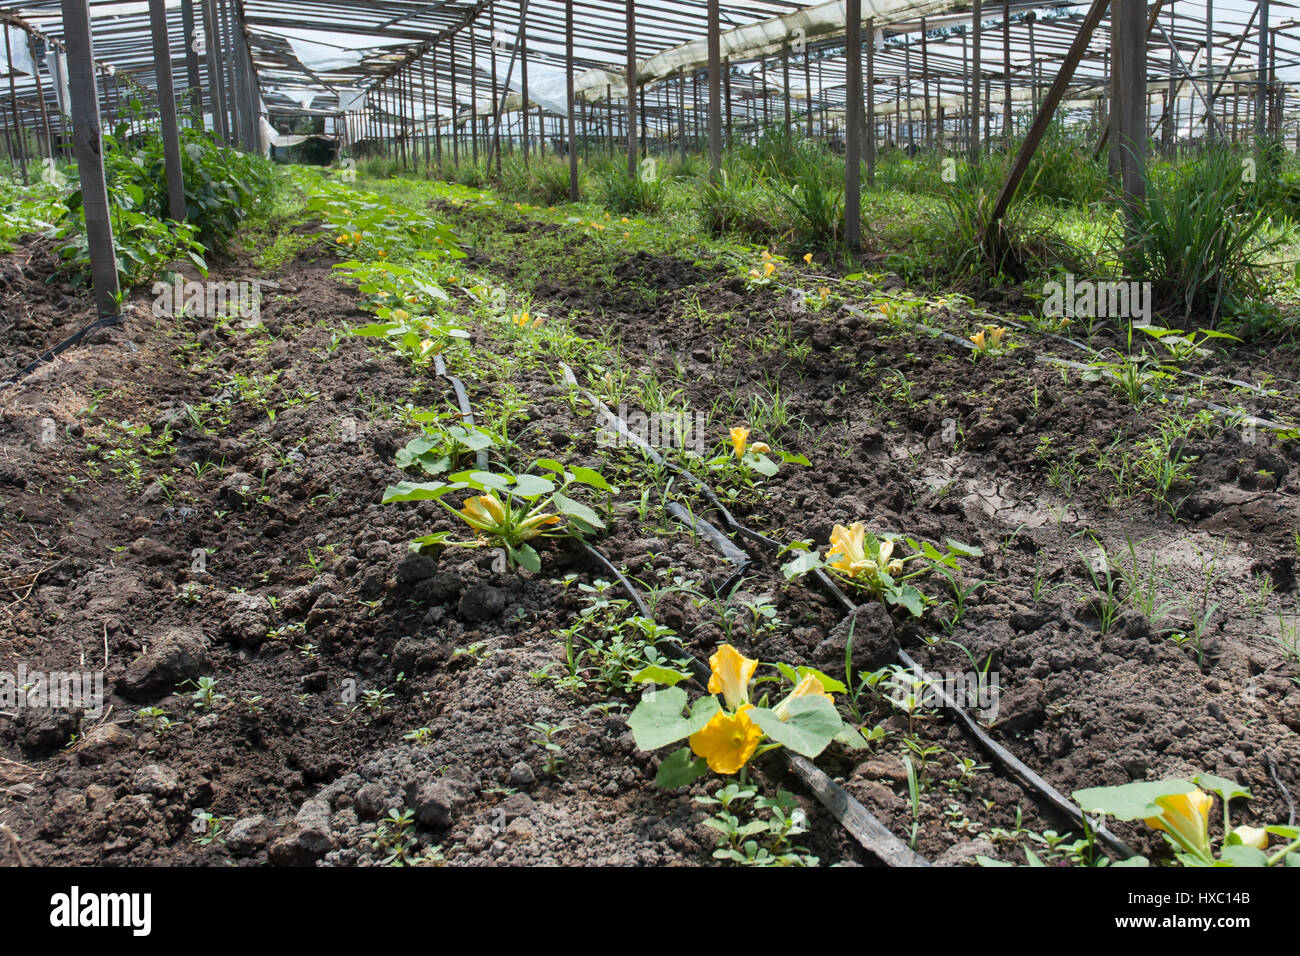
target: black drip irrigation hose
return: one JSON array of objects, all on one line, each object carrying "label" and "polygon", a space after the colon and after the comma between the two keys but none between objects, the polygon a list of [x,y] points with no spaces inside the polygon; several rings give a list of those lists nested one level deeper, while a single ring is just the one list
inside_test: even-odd
[{"label": "black drip irrigation hose", "polygon": [[[469,400],[467,392],[462,382],[458,377],[448,374],[442,354],[434,354],[434,370],[436,375],[451,384],[457,399],[463,424],[472,428],[475,424],[474,416]],[[479,449],[476,455],[476,462],[478,470],[487,471],[489,467],[488,453],[486,449]]]},{"label": "black drip irrigation hose", "polygon": [[[1253,415],[1243,415],[1232,409],[1208,400],[1195,398],[1185,392],[1163,390],[1151,385],[1142,385],[1143,391],[1149,394],[1178,401],[1184,404],[1200,405],[1221,415],[1240,418],[1243,423],[1278,432],[1290,432],[1296,430],[1294,426],[1285,425]],[[1117,380],[1115,373],[1108,369],[1095,367],[1056,356],[1035,352],[1035,359],[1038,363],[1081,370],[1090,370],[1112,380]],[[911,322],[914,328],[962,346],[974,352],[977,346],[967,339],[923,322]],[[867,318],[865,310],[849,307],[852,313]],[[1247,387],[1257,388],[1246,383],[1239,383]],[[1067,339],[1072,344],[1079,344]]]},{"label": "black drip irrigation hose", "polygon": [[0,382],[0,388],[11,386],[44,364],[50,362],[64,351],[80,342],[83,338],[96,329],[124,323],[124,316],[120,314],[100,316],[51,348],[42,353],[28,365],[20,369],[10,377]]},{"label": "black drip irrigation hose", "polygon": [[721,597],[728,595],[748,571],[752,561],[748,554],[710,523],[690,512],[678,502],[672,501],[665,506],[668,514],[693,532],[705,538],[735,569],[725,582],[714,587],[715,595]]},{"label": "black drip irrigation hose", "polygon": [[[806,758],[783,749],[777,755],[784,758],[789,768],[863,848],[887,865],[893,867],[927,867],[930,862],[910,849],[861,804]],[[650,618],[649,611],[632,581],[595,547],[584,541],[580,543],[588,555],[618,580],[640,614]],[[686,662],[701,687],[706,689],[711,673],[710,668],[674,640],[661,640],[656,642],[677,659]],[[725,539],[715,528],[713,534]]]},{"label": "black drip irrigation hose", "polygon": [[[898,661],[935,689],[946,709],[955,715],[959,724],[993,759],[1052,807],[1079,826],[1094,833],[1097,839],[1123,858],[1133,857],[1135,852],[1104,826],[1095,826],[1086,819],[1080,809],[1006,748],[999,744],[954,700],[943,691],[941,682],[937,682],[904,651],[899,649]],[[646,453],[654,462],[690,479],[696,486],[708,492],[706,496],[713,503],[717,497],[701,479],[669,463],[644,441],[630,432],[625,422],[588,391],[581,389],[585,396],[599,414],[624,437]],[[740,524],[728,510],[720,506],[718,510],[725,523],[733,532],[777,551],[782,549],[780,542]],[[813,576],[818,582],[849,615],[859,608],[822,569],[814,569]],[[567,382],[580,388],[567,365],[561,365]],[[942,330],[933,330],[956,340],[962,341]],[[692,516],[697,525],[704,519]],[[726,557],[730,551],[718,549]],[[705,540],[713,540],[712,536],[704,534]]]}]

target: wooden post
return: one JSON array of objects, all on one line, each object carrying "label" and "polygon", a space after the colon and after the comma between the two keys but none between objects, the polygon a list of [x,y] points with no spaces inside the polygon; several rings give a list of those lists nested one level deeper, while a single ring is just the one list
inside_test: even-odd
[{"label": "wooden post", "polygon": [[197,41],[194,8],[194,0],[182,0],[181,8],[185,50],[187,84],[186,95],[189,111],[198,119],[198,127],[202,131],[202,92],[199,59],[195,46]]},{"label": "wooden post", "polygon": [[1206,0],[1206,9],[1205,13],[1206,25],[1206,39],[1205,43],[1207,100],[1206,109],[1206,128],[1205,137],[1207,143],[1213,141],[1215,112],[1214,103],[1213,64],[1214,39],[1213,34],[1213,0]]},{"label": "wooden post", "polygon": [[495,157],[498,178],[501,172],[500,121],[500,109],[501,103],[498,97],[497,70],[497,36],[495,28],[495,5],[489,4],[489,31],[491,35],[490,62],[492,77],[491,87],[493,107],[492,118],[493,128],[492,139],[490,149],[491,157]]},{"label": "wooden post", "polygon": [[1009,0],[1003,0],[1002,12],[1003,16],[1003,70],[1004,74],[1003,89],[1004,100],[1003,109],[1003,127],[1002,136],[1004,143],[1008,143],[1012,136],[1013,115],[1012,110],[1012,93],[1010,49],[1011,45],[1010,12]]},{"label": "wooden post", "polygon": [[921,30],[921,45],[923,96],[923,137],[927,143],[931,142],[932,131],[931,124],[930,81],[928,59],[928,55],[926,18],[922,16],[920,20]]},{"label": "wooden post", "polygon": [[459,150],[458,100],[457,95],[458,80],[457,75],[457,64],[455,52],[455,38],[454,33],[449,39],[449,53],[448,62],[451,80],[451,109],[452,113],[451,128],[452,162],[455,167],[460,166]]},{"label": "wooden post", "polygon": [[79,173],[96,304],[100,317],[119,315],[119,285],[102,157],[102,143],[88,0],[62,0],[62,18],[67,59],[73,138]]},{"label": "wooden post", "polygon": [[28,33],[28,45],[35,69],[34,77],[41,121],[46,143],[45,156],[51,160],[55,159],[55,151],[54,140],[45,99],[39,59],[37,55],[34,38]]},{"label": "wooden post", "polygon": [[18,151],[18,158],[21,170],[22,181],[25,185],[28,180],[26,157],[26,138],[20,123],[15,88],[15,70],[12,66],[13,60],[9,27],[5,25],[4,30],[7,59],[11,109],[13,121],[13,131]]},{"label": "wooden post", "polygon": [[627,158],[627,170],[629,177],[637,177],[637,104],[636,100],[637,78],[637,68],[635,32],[635,0],[625,0],[626,26],[625,25],[627,102],[626,111]]},{"label": "wooden post", "polygon": [[725,101],[726,139],[728,150],[733,148],[732,99],[730,61],[729,56],[723,59],[723,90]]},{"label": "wooden post", "polygon": [[974,165],[980,162],[980,143],[979,120],[981,113],[981,58],[982,36],[982,0],[973,0],[972,21],[973,25],[972,36],[972,47],[970,71],[971,81],[970,142],[970,160]]},{"label": "wooden post", "polygon": [[1269,0],[1258,0],[1259,20],[1259,36],[1254,105],[1254,133],[1257,149],[1263,149],[1266,133],[1266,95],[1268,76]]},{"label": "wooden post", "polygon": [[1134,209],[1145,196],[1145,152],[1147,132],[1144,110],[1146,83],[1146,28],[1147,12],[1145,0],[1112,0],[1111,25],[1111,122],[1113,127],[1112,146],[1113,161],[1119,171],[1125,200]]},{"label": "wooden post", "polygon": [[[861,119],[863,100],[862,75],[861,0],[846,0],[846,106],[845,129],[846,140],[845,241],[851,253],[859,253],[861,246]],[[867,20],[868,33],[874,39],[874,20]]]},{"label": "wooden post", "polygon": [[875,184],[876,142],[874,99],[875,82],[874,66],[875,18],[868,18],[866,22],[866,79],[864,88],[861,79],[861,41],[859,33],[858,50],[858,85],[860,90],[858,112],[846,114],[846,130],[858,128],[860,121],[857,116],[862,110],[862,100],[865,99],[865,141],[863,145],[867,171],[867,186],[873,188]]},{"label": "wooden post", "polygon": [[520,118],[524,166],[528,167],[530,160],[530,125],[529,112],[528,51],[526,25],[527,5],[525,2],[520,9],[520,28],[517,40],[518,44],[521,70],[521,99]]},{"label": "wooden post", "polygon": [[432,47],[430,51],[433,71],[434,108],[435,116],[435,140],[434,145],[436,166],[439,176],[443,175],[443,138],[439,104],[439,82],[437,52],[436,47]]},{"label": "wooden post", "polygon": [[203,32],[208,74],[209,103],[212,113],[213,130],[219,141],[229,144],[230,138],[226,121],[224,97],[224,80],[219,45],[219,32],[215,0],[202,0],[203,20]]},{"label": "wooden post", "polygon": [[783,52],[782,61],[783,98],[784,106],[784,138],[790,140],[792,122],[790,98],[789,53],[789,44],[787,43]]},{"label": "wooden post", "polygon": [[569,202],[578,202],[579,196],[577,141],[577,128],[575,110],[574,47],[573,39],[574,23],[574,0],[566,0],[565,5],[566,39],[565,51],[566,73],[566,93],[568,118]]},{"label": "wooden post", "polygon": [[470,133],[472,161],[477,168],[479,156],[478,128],[477,89],[477,45],[472,18],[467,27],[470,50],[471,105],[470,114]]},{"label": "wooden post", "polygon": [[710,179],[716,183],[720,180],[722,140],[721,95],[720,23],[719,0],[708,0],[707,13],[708,111],[710,163]]},{"label": "wooden post", "polygon": [[168,187],[170,218],[177,222],[186,222],[186,207],[179,139],[179,133],[174,94],[171,56],[165,0],[149,0],[149,7],[157,83],[157,103],[160,115],[160,127],[163,141],[165,169]]},{"label": "wooden post", "polygon": [[[805,132],[806,138],[813,139],[813,101],[810,71],[811,51],[805,38],[805,45],[803,57],[805,92],[806,127]],[[713,83],[712,77],[709,83],[712,89]]]}]

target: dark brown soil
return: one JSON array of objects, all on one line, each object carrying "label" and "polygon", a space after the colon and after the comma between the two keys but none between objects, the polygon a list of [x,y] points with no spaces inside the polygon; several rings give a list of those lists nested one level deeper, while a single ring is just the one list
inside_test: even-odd
[{"label": "dark brown soil", "polygon": [[[417,852],[436,845],[449,864],[708,864],[715,838],[695,797],[717,783],[666,794],[651,782],[659,757],[637,752],[622,717],[632,698],[565,691],[532,675],[565,659],[554,631],[571,625],[586,600],[563,576],[589,583],[602,576],[571,545],[547,545],[542,574],[492,571],[492,556],[449,548],[435,557],[407,555],[409,538],[454,525],[433,503],[380,506],[383,487],[403,478],[393,455],[415,432],[400,410],[455,404],[448,386],[362,341],[333,335],[362,317],[356,293],[331,278],[329,258],[303,257],[281,270],[279,295],[262,306],[264,328],[152,317],[147,295],[130,300],[130,319],[0,394],[0,670],[104,670],[112,705],[100,716],[23,708],[0,715],[0,822],[13,830],[26,861],[43,864],[362,864],[380,861],[371,844],[378,817],[409,806],[419,820]],[[613,286],[558,271],[531,292],[583,334],[612,337],[628,370],[653,369],[704,411],[722,396],[781,396],[802,423],[753,436],[809,458],[733,503],[740,519],[779,539],[826,541],[835,522],[980,545],[986,556],[966,564],[967,581],[987,580],[950,636],[999,673],[1001,699],[993,734],[1060,790],[1211,771],[1248,785],[1255,797],[1235,810],[1236,822],[1283,822],[1300,780],[1300,668],[1266,637],[1277,615],[1295,613],[1297,445],[1215,426],[1195,436],[1193,478],[1177,489],[1177,518],[1142,496],[1119,499],[1095,463],[1117,435],[1150,436],[1167,410],[1153,402],[1135,410],[1104,383],[1084,383],[1033,361],[1049,345],[1026,336],[1009,356],[972,363],[964,349],[880,319],[864,282],[860,300],[810,315],[712,265],[639,253],[615,263]],[[996,767],[959,782],[959,760],[988,761],[940,710],[910,724],[868,693],[863,718],[890,731],[872,750],[831,749],[818,763],[901,836],[913,822],[901,756],[906,733],[941,749],[930,758],[917,849],[945,863],[970,862],[976,853],[1024,859],[1009,831],[1067,828]],[[750,655],[843,671],[841,614],[826,596],[783,578],[769,554],[735,596],[770,600],[784,625],[770,633],[727,622],[713,605],[678,594],[663,596],[655,615],[702,658],[728,637]],[[545,364],[517,362],[507,380],[450,356],[477,409],[515,393],[527,402],[527,454],[613,469],[618,456],[598,446],[593,420]],[[706,545],[656,513],[635,515],[639,487],[625,487],[605,553],[645,583],[659,570],[695,577],[702,592],[730,571]],[[1141,558],[1166,563],[1178,606],[1155,625],[1129,607],[1104,634],[1083,559],[1096,553],[1095,535],[1117,568],[1128,537]],[[859,654],[898,643],[936,672],[969,668],[958,646],[922,640],[942,633],[935,612],[914,623],[871,611],[860,617]],[[6,369],[89,319],[89,312],[22,289],[31,327],[0,336]],[[874,863],[814,800],[800,792],[812,829],[801,841],[825,863]],[[501,279],[528,275],[507,243],[470,257],[476,267]],[[530,722],[559,724],[565,766],[548,775]],[[1049,464],[1076,454],[1086,475],[1069,497],[1048,483]],[[1212,605],[1203,658],[1169,636]],[[964,335],[973,323],[961,309],[934,308],[914,317]],[[1261,415],[1300,412],[1292,390],[1248,404]],[[479,328],[474,349],[511,352],[499,329]],[[776,333],[811,345],[806,358],[764,345]],[[213,705],[200,707],[187,680],[216,678]],[[1119,828],[1136,849],[1164,853],[1146,830]],[[798,787],[769,762],[758,770],[765,787]],[[219,838],[207,844],[196,811],[223,818]],[[518,212],[502,229],[525,237],[534,225]],[[746,415],[711,422],[711,443]],[[1254,573],[1274,588],[1256,611]],[[250,278],[249,266],[234,262],[218,278]],[[392,693],[380,707],[365,707],[365,691]],[[1258,375],[1256,362],[1218,374]],[[170,729],[140,709],[161,707]]]}]

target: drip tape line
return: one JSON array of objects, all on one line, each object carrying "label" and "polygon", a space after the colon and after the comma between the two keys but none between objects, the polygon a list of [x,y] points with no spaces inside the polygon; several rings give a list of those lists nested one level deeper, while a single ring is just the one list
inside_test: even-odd
[{"label": "drip tape line", "polygon": [[81,341],[85,336],[96,329],[121,324],[126,320],[120,313],[113,315],[104,315],[92,321],[62,341],[39,355],[30,363],[16,372],[10,377],[0,382],[0,388],[11,386],[44,364],[50,362],[64,351]]},{"label": "drip tape line", "polygon": [[[935,689],[946,709],[954,714],[960,726],[998,763],[1051,806],[1075,824],[1092,830],[1098,839],[1123,858],[1133,857],[1135,852],[1104,826],[1093,826],[1076,806],[1036,772],[990,736],[913,658],[900,648],[897,660]],[[628,430],[626,423],[584,388],[584,395],[602,417],[623,436],[647,453],[655,462],[692,479],[697,487],[708,487],[704,482],[667,462],[645,442]],[[859,608],[822,569],[815,569],[813,575],[819,584],[841,607],[848,616],[854,614]],[[722,518],[732,531],[775,550],[781,550],[781,543],[743,526],[724,508],[718,508]],[[576,387],[577,382],[567,365],[561,365],[567,382]],[[956,341],[963,341],[942,330],[933,330]],[[726,550],[718,549],[726,558],[735,548],[735,544]],[[711,544],[714,537],[702,534]],[[717,499],[708,488],[711,501]]]},{"label": "drip tape line", "polygon": [[[466,389],[458,377],[451,375],[447,372],[444,360],[441,354],[434,354],[434,369],[436,375],[451,384],[457,399],[463,424],[471,427],[475,427],[475,420]],[[489,469],[488,453],[486,449],[479,449],[476,454],[476,463],[479,471],[485,471]]]}]

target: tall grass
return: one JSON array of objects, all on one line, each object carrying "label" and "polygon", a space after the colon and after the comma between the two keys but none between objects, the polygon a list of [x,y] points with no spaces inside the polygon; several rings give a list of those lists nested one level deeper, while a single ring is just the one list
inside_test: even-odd
[{"label": "tall grass", "polygon": [[1179,166],[1156,167],[1151,177],[1145,201],[1130,219],[1126,237],[1114,252],[1131,280],[1151,281],[1155,308],[1174,311],[1182,322],[1195,319],[1214,325],[1232,301],[1259,294],[1258,274],[1262,254],[1277,244],[1263,233],[1268,221],[1267,211],[1252,199],[1243,181],[1241,159],[1228,148],[1208,148],[1199,158]]},{"label": "tall grass", "polygon": [[659,163],[648,167],[653,172],[640,172],[635,176],[629,176],[626,169],[610,163],[600,170],[597,176],[597,183],[601,201],[612,212],[622,215],[653,213],[659,211],[665,203],[667,196],[667,181],[659,175]]}]

